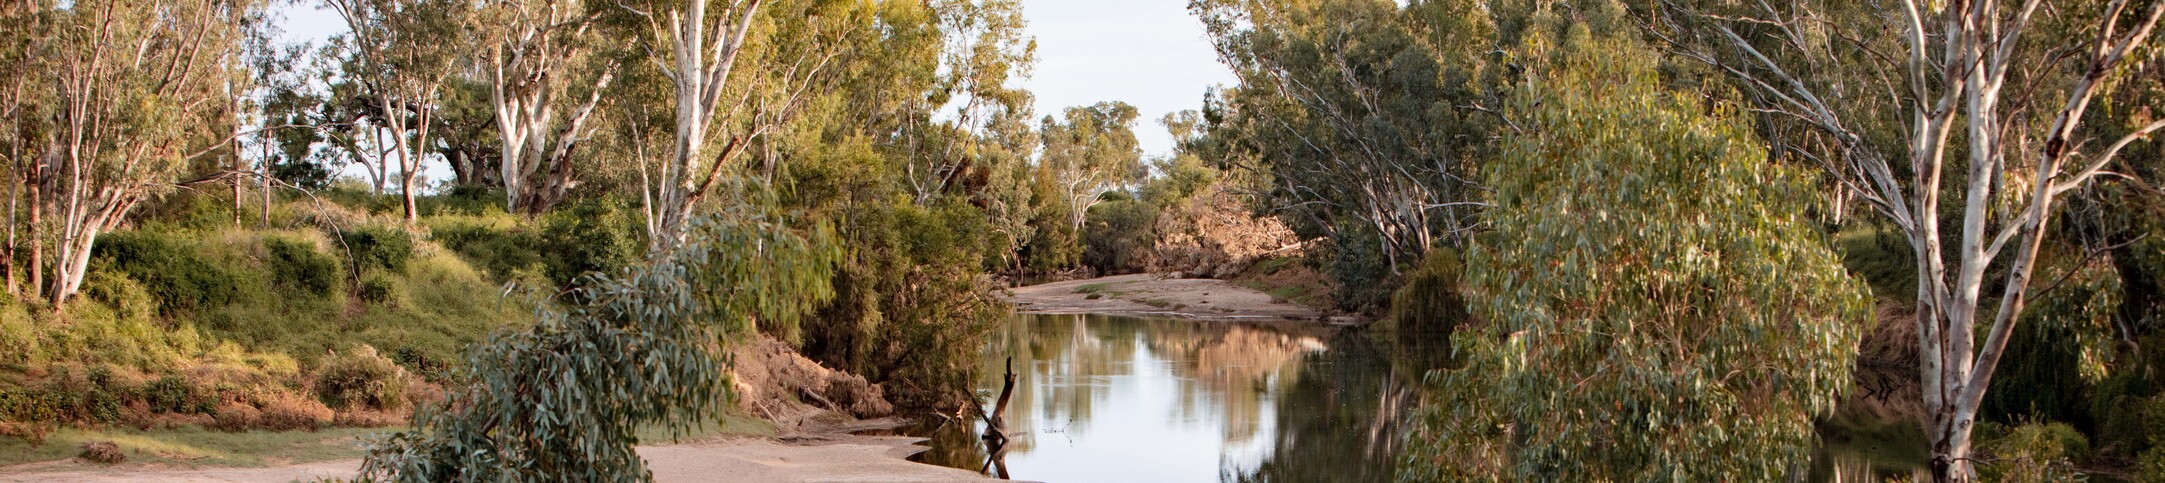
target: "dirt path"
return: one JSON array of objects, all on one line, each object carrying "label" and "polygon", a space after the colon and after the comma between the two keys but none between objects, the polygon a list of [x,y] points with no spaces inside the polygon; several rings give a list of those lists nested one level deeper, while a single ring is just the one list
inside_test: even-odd
[{"label": "dirt path", "polygon": [[[733,482],[756,483],[839,482],[963,482],[996,481],[969,471],[911,462],[903,458],[925,448],[913,444],[918,438],[839,435],[827,436],[770,438],[738,437],[691,443],[640,447],[638,452],[647,459],[657,482]],[[332,478],[352,478],[360,465],[359,459],[263,468],[182,468],[153,465],[98,467],[71,460],[0,467],[0,482],[256,482],[313,481]]]},{"label": "dirt path", "polygon": [[[1137,274],[1050,283],[1012,289],[1010,298],[1019,312],[1047,314],[1100,314],[1216,320],[1292,320],[1315,321],[1324,319],[1324,314],[1312,308],[1277,299],[1268,294],[1222,280],[1161,278],[1157,275]],[[1332,318],[1331,323],[1352,323],[1352,319]]]}]

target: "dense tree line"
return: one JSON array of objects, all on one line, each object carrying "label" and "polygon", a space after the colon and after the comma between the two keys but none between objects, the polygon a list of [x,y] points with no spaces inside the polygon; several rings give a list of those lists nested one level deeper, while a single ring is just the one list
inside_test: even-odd
[{"label": "dense tree line", "polygon": [[[1111,101],[1039,116],[1019,82],[1036,60],[1015,1],[653,0],[327,0],[346,30],[320,45],[277,44],[280,3],[216,0],[158,2],[33,0],[1,4],[0,160],[9,185],[5,254],[7,346],[78,339],[81,318],[144,301],[160,306],[134,313],[189,336],[240,337],[250,350],[280,353],[277,324],[249,327],[274,313],[223,318],[235,287],[286,287],[285,275],[258,282],[212,262],[236,258],[284,271],[289,260],[338,268],[300,281],[324,300],[302,316],[336,332],[357,330],[354,313],[400,313],[439,298],[412,296],[430,269],[459,272],[457,295],[484,276],[516,300],[491,305],[538,306],[537,322],[472,319],[443,335],[481,343],[463,360],[495,367],[596,367],[594,377],[558,387],[547,402],[523,388],[534,373],[459,372],[455,355],[385,349],[404,369],[481,384],[450,395],[453,406],[419,413],[422,430],[385,448],[378,476],[443,476],[444,465],[467,465],[476,474],[556,474],[509,459],[469,460],[475,444],[610,474],[637,475],[637,464],[601,447],[630,444],[631,426],[708,410],[721,393],[653,389],[612,405],[595,401],[612,386],[654,377],[715,386],[713,343],[760,333],[787,341],[823,363],[869,376],[909,406],[964,405],[983,339],[1008,305],[992,295],[1005,279],[1087,270],[1082,253],[1094,206],[1137,188],[1148,171],[1135,140],[1136,108]],[[551,411],[578,412],[609,430],[579,450],[545,424],[516,439],[478,426],[493,418],[551,418]],[[648,373],[632,355],[564,351],[588,343],[667,352],[673,372]],[[458,257],[417,268],[396,262],[448,254]],[[0,393],[0,417],[28,413]],[[41,358],[57,369],[100,357]],[[689,260],[698,253],[731,253],[737,260]],[[307,374],[318,358],[294,351]],[[296,308],[247,308],[297,317]]]},{"label": "dense tree line", "polygon": [[[1447,399],[1416,439],[1437,439],[1409,461],[1416,475],[1573,475],[1621,479],[1667,478],[1634,465],[1738,478],[1784,471],[1672,460],[1690,439],[1578,448],[1570,440],[1631,441],[1635,430],[1604,422],[1639,417],[1655,427],[1727,397],[1783,390],[1761,385],[1687,384],[1666,397],[1628,393],[1668,383],[1642,377],[1600,383],[1602,374],[1635,366],[1639,347],[1662,335],[1658,316],[1621,327],[1562,331],[1572,340],[1532,343],[1558,329],[1648,310],[1692,310],[1747,324],[1779,297],[1710,280],[1688,284],[1704,294],[1603,296],[1698,277],[1691,263],[1718,263],[1720,274],[1824,289],[1846,301],[1815,239],[1880,240],[1835,243],[1881,301],[1914,319],[1871,320],[1850,306],[1798,301],[1831,310],[1790,313],[1789,318],[1834,317],[1783,342],[1734,340],[1673,353],[1706,368],[1743,362],[1810,385],[1789,398],[1812,403],[1689,433],[1739,439],[1784,425],[1787,436],[1719,447],[1800,454],[1799,418],[1825,414],[1849,358],[1856,355],[1855,326],[1903,325],[1906,339],[1862,343],[1907,345],[1916,365],[1935,478],[1962,481],[1978,476],[1977,426],[2018,422],[2047,410],[2072,417],[2116,459],[2160,458],[2149,438],[2120,436],[2107,421],[2137,421],[2153,410],[2125,406],[2154,396],[2157,262],[2156,214],[2157,143],[2158,41],[2152,36],[2165,2],[1808,2],[1464,1],[1348,2],[1203,0],[1190,3],[1241,80],[1206,105],[1208,158],[1259,194],[1257,208],[1332,244],[1325,254],[1346,309],[1378,312],[1400,283],[1401,325],[1456,328],[1462,368],[1440,376]],[[1710,249],[1684,235],[1748,213],[1782,227],[1736,246]],[[1582,402],[1643,410],[1561,425],[1554,417]],[[1729,207],[1693,199],[1725,188],[1732,178],[1759,186]],[[1722,133],[1711,155],[1696,141],[1678,144],[1670,129]],[[1540,383],[1600,367],[1574,390],[1551,392]],[[2024,389],[2053,383],[2080,394],[2045,400]],[[1639,65],[1617,66],[1572,51],[1587,49]],[[1775,370],[1777,360],[1805,353],[1808,365]],[[1472,310],[1429,307],[1430,301],[1462,299]],[[1798,339],[1818,341],[1806,353],[1784,347]],[[1468,261],[1415,265],[1422,257]],[[1674,117],[1692,111],[1718,113],[1710,118]],[[1775,452],[1745,460],[1780,461]]]}]

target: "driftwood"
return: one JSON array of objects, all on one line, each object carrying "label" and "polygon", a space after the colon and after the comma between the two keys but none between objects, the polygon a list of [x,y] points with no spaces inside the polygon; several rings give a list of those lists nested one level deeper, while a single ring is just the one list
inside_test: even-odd
[{"label": "driftwood", "polygon": [[1009,439],[1004,416],[1014,389],[1017,377],[1012,368],[1013,360],[1011,355],[1007,358],[1002,390],[997,399],[993,410],[986,413],[987,426],[981,437],[987,447],[988,459],[984,469],[997,469],[998,478],[1010,479],[1004,460]]}]

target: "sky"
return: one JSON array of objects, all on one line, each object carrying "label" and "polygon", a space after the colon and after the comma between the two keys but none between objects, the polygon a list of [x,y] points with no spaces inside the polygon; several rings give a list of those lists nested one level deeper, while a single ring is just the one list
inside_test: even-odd
[{"label": "sky", "polygon": [[[1205,91],[1213,85],[1233,85],[1233,73],[1219,63],[1199,21],[1186,11],[1187,0],[1022,0],[1028,31],[1037,41],[1039,62],[1033,74],[1021,84],[1035,93],[1037,114],[1057,116],[1065,107],[1089,105],[1104,101],[1123,101],[1135,106],[1141,114],[1135,129],[1141,149],[1150,156],[1171,154],[1172,138],[1157,121],[1170,112],[1200,108]],[[285,8],[284,36],[288,42],[320,41],[347,29],[333,11],[320,8],[318,1]]]},{"label": "sky", "polygon": [[1234,76],[1217,58],[1199,20],[1186,11],[1187,0],[1023,0],[1029,32],[1038,42],[1039,65],[1024,85],[1036,94],[1036,109],[1040,115],[1058,115],[1063,108],[1116,100],[1136,106],[1142,115],[1134,131],[1147,155],[1170,154],[1172,139],[1157,121],[1167,113],[1201,108],[1204,93],[1210,86],[1235,84]]}]

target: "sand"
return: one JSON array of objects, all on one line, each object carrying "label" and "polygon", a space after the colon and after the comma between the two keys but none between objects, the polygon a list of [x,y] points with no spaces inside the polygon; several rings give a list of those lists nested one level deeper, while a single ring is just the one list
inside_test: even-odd
[{"label": "sand", "polygon": [[[915,445],[919,438],[843,435],[771,438],[738,437],[683,444],[644,446],[638,452],[647,459],[657,482],[811,483],[816,482],[964,482],[997,481],[970,471],[910,462],[903,458],[925,448]],[[261,468],[183,468],[146,465],[103,467],[72,460],[19,465],[0,469],[0,482],[257,482],[312,481],[333,478],[352,478],[361,464],[357,459]]]},{"label": "sand", "polygon": [[1330,317],[1312,308],[1273,298],[1267,294],[1219,279],[1169,278],[1148,274],[1135,274],[1041,284],[1011,289],[1009,298],[1021,313],[1054,314],[1096,314],[1212,320],[1274,321],[1286,320],[1323,321],[1340,324],[1355,323],[1351,318]]}]

